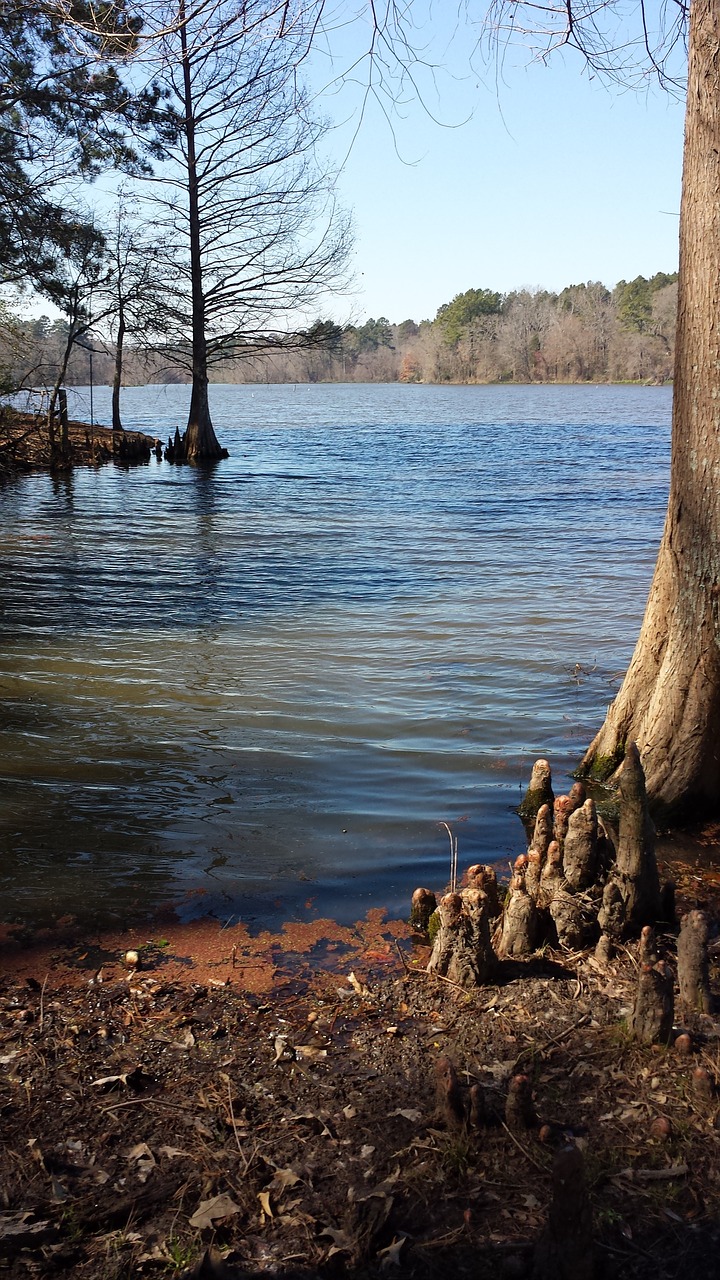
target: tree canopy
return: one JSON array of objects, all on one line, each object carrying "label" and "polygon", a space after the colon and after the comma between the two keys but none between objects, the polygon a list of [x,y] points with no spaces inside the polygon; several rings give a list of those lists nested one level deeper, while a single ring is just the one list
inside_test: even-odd
[{"label": "tree canopy", "polygon": [[436,320],[443,326],[448,341],[452,343],[457,341],[466,327],[473,321],[481,317],[499,314],[502,307],[502,296],[498,293],[485,289],[473,288],[455,296],[450,303],[441,305],[436,314]]},{"label": "tree canopy", "polygon": [[145,153],[156,149],[147,132],[155,122],[160,93],[151,85],[136,93],[130,90],[123,74],[136,52],[142,21],[125,0],[98,6],[83,0],[67,5],[58,0],[6,0],[0,7],[0,183],[4,195],[0,207],[0,279],[48,290],[63,256],[70,252],[79,227],[77,203],[68,196],[68,183],[94,177],[107,165],[137,172],[146,166]]}]

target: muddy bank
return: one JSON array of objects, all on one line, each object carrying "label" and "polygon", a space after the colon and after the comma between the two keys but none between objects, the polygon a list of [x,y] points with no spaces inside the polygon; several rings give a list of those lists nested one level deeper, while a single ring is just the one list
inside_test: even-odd
[{"label": "muddy bank", "polygon": [[[581,1150],[592,1215],[595,1277],[714,1277],[720,1236],[720,1023],[716,1015],[677,1009],[675,1032],[667,1048],[637,1044],[628,1026],[639,964],[636,943],[619,949],[606,965],[589,953],[552,952],[501,965],[492,984],[469,993],[425,972],[429,951],[404,923],[373,912],[349,928],[324,920],[285,924],[276,934],[207,920],[185,925],[164,921],[104,937],[80,936],[72,919],[34,939],[7,926],[0,947],[0,1110],[5,1153],[0,1174],[0,1268],[10,1277],[67,1275],[112,1280],[143,1275],[231,1277],[269,1273],[295,1276],[533,1277],[550,1210],[554,1160],[568,1143]],[[716,894],[691,867],[677,887],[680,910],[702,906],[717,913]],[[448,1060],[457,1072],[462,1117],[470,1117],[469,1099],[482,1091],[482,1116],[458,1122],[437,1084]],[[506,1098],[518,1073],[528,1078],[531,1103],[527,1123],[510,1123]],[[712,950],[711,982],[716,1003],[720,1000],[720,972]],[[675,940],[670,930],[658,943],[672,962]]]},{"label": "muddy bank", "polygon": [[160,443],[154,438],[135,431],[114,432],[108,428],[74,421],[68,423],[68,456],[61,460],[52,457],[46,418],[41,414],[20,413],[5,406],[0,408],[0,479],[22,471],[38,469],[65,469],[75,466],[101,465],[111,460],[125,465],[147,462]]}]

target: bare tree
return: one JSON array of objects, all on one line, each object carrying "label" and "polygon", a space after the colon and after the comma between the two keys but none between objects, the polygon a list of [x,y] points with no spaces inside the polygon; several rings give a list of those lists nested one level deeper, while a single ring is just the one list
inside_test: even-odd
[{"label": "bare tree", "polygon": [[521,290],[508,296],[504,303],[501,345],[508,365],[515,381],[532,381],[538,374],[537,357],[541,350],[543,339],[552,322],[552,308],[550,296],[541,290]]},{"label": "bare tree", "polygon": [[121,190],[112,223],[105,232],[105,272],[95,291],[95,299],[102,311],[104,326],[110,333],[107,349],[113,353],[112,399],[112,430],[122,430],[120,403],[126,339],[134,339],[134,354],[155,347],[171,326],[174,315],[173,299],[174,283],[163,245],[154,226],[143,218],[140,203]]},{"label": "bare tree", "polygon": [[[66,323],[63,348],[55,371],[54,382],[49,395],[47,422],[51,461],[56,461],[57,443],[55,428],[56,412],[72,352],[91,331],[93,323],[92,308],[93,293],[102,289],[107,277],[105,258],[105,241],[101,232],[87,219],[78,223],[69,243],[67,254],[61,266],[53,263],[50,277],[41,279],[42,291],[63,313]],[[61,408],[60,454],[63,461],[67,460],[69,447],[67,418],[63,403]],[[105,318],[106,310],[94,318],[100,322]]]},{"label": "bare tree", "polygon": [[316,152],[326,126],[314,114],[298,73],[310,47],[321,7],[264,0],[178,0],[178,10],[164,12],[160,80],[168,91],[178,139],[168,144],[155,180],[155,199],[177,277],[174,360],[192,374],[191,406],[182,448],[186,460],[212,460],[223,455],[212,425],[208,395],[209,369],[216,363],[271,350],[312,343],[312,333],[302,324],[302,316],[345,277],[350,225],[335,204],[332,173],[322,168]]}]

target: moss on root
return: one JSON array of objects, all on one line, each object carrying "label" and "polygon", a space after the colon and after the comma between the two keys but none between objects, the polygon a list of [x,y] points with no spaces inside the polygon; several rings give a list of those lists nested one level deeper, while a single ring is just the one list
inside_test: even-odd
[{"label": "moss on root", "polygon": [[519,816],[524,823],[533,823],[541,806],[547,801],[546,791],[543,788],[528,790],[522,802],[517,811]]},{"label": "moss on root", "polygon": [[432,947],[440,927],[440,916],[437,908],[431,915],[428,922],[428,933],[430,945]]},{"label": "moss on root", "polygon": [[595,755],[588,768],[578,770],[573,776],[577,778],[587,778],[599,782],[604,783],[613,775],[624,759],[626,750],[626,742],[620,741],[611,753]]}]

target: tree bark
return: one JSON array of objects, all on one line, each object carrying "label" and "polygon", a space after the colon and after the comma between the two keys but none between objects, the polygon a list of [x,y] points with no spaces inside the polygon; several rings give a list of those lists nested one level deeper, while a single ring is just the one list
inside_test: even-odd
[{"label": "tree bark", "polygon": [[678,979],[681,998],[687,1007],[708,1014],[712,1011],[712,1000],[709,976],[709,965],[707,947],[709,932],[709,922],[705,913],[694,909],[683,917],[677,945]]},{"label": "tree bark", "polygon": [[637,741],[646,777],[648,794],[655,810],[678,819],[720,807],[720,434],[716,428],[720,390],[720,140],[720,96],[716,74],[720,52],[720,10],[715,0],[694,0],[690,7],[689,64],[680,227],[680,256],[677,335],[674,384],[670,494],[665,526],[642,628],[625,680],[581,766],[584,773],[607,777],[612,774],[629,740]]},{"label": "tree bark", "polygon": [[638,933],[643,926],[657,921],[662,913],[660,885],[654,846],[654,828],[648,813],[645,780],[636,743],[630,742],[619,775],[620,809],[618,840],[616,858],[603,892],[603,905],[598,917],[601,930],[617,937]]},{"label": "tree bark", "polygon": [[122,425],[120,413],[120,394],[122,378],[124,343],[126,329],[124,308],[122,299],[118,301],[118,326],[115,347],[115,355],[111,403],[112,409],[112,431],[122,431]]},{"label": "tree bark", "polygon": [[220,445],[214,431],[209,409],[206,322],[202,262],[200,213],[192,81],[192,70],[187,32],[185,0],[180,0],[179,9],[181,53],[182,52],[187,176],[188,180],[188,223],[190,247],[191,301],[192,313],[192,382],[191,401],[187,428],[182,441],[185,461],[216,461],[228,454]]},{"label": "tree bark", "polygon": [[674,989],[672,972],[665,963],[659,962],[653,966],[643,965],[640,969],[630,1024],[634,1036],[642,1043],[668,1045],[671,1039],[674,1013]]},{"label": "tree bark", "polygon": [[546,804],[552,806],[554,799],[552,788],[551,773],[548,761],[544,758],[536,761],[533,766],[529,785],[518,811],[521,820],[525,826],[529,837],[531,836],[539,810]]},{"label": "tree bark", "polygon": [[440,900],[437,909],[440,923],[426,971],[438,973],[460,986],[471,988],[482,985],[492,977],[496,964],[496,957],[491,945],[488,912],[488,899],[481,889],[467,888],[461,894],[449,893]]}]

